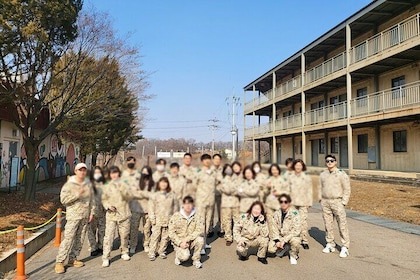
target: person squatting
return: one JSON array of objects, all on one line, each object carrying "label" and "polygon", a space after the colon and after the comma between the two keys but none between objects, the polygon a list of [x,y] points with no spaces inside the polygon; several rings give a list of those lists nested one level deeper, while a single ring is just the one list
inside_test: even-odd
[{"label": "person squatting", "polygon": [[[61,189],[60,201],[66,208],[66,226],[56,259],[55,272],[60,274],[65,272],[64,262],[68,259],[68,266],[81,267],[85,264],[78,259],[86,233],[91,256],[102,255],[102,267],[109,267],[116,230],[120,240],[121,259],[128,262],[141,246],[152,262],[157,258],[166,259],[168,245],[174,248],[174,264],[179,265],[190,260],[195,268],[202,268],[201,258],[211,247],[207,239],[212,238],[218,224],[218,238],[224,238],[227,247],[236,242],[236,252],[240,261],[248,261],[251,248],[256,249],[258,262],[268,264],[267,256],[282,258],[288,256],[291,264],[296,266],[300,248],[309,250],[308,211],[313,202],[312,179],[306,172],[306,164],[300,159],[287,159],[285,163],[287,169],[282,173],[279,165],[274,163],[268,169],[268,175],[264,174],[260,162],[242,168],[240,161],[222,165],[221,154],[202,154],[200,167],[192,166],[192,154],[186,153],[183,158],[183,164],[171,163],[168,173],[165,159],[157,159],[155,173],[149,165],[137,170],[136,159],[131,156],[126,159],[126,168],[122,171],[114,165],[106,171],[95,165],[89,177],[86,164],[78,163],[75,167],[75,175],[71,176]],[[339,255],[342,259],[348,256],[350,242],[345,209],[350,197],[350,183],[348,175],[338,167],[335,155],[326,155],[325,160],[327,169],[320,174],[318,192],[326,233],[326,245],[322,253],[331,253],[336,250],[333,221],[337,221],[342,245]],[[139,225],[142,224],[142,242],[139,247]]]}]

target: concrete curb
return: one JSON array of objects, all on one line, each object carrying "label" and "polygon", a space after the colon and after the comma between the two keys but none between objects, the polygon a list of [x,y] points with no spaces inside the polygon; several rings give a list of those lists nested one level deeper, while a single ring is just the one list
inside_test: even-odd
[{"label": "concrete curb", "polygon": [[[50,241],[55,238],[55,232],[56,224],[52,223],[46,226],[35,233],[29,238],[25,240],[25,260],[29,259],[33,255]],[[12,249],[5,253],[3,258],[0,259],[0,278],[4,274],[16,269],[16,249]]]},{"label": "concrete curb", "polygon": [[[361,221],[391,229],[403,232],[420,236],[420,226],[408,223],[392,220],[371,215],[366,214],[351,210],[346,209],[346,213],[348,217]],[[315,203],[312,207],[315,209],[322,211],[320,203]]]}]

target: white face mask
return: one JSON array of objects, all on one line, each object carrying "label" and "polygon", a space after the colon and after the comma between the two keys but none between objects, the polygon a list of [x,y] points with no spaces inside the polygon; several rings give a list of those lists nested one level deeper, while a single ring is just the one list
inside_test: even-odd
[{"label": "white face mask", "polygon": [[99,181],[102,177],[102,175],[98,173],[95,173],[93,176],[93,177],[95,181]]},{"label": "white face mask", "polygon": [[157,165],[156,169],[157,167],[157,171],[161,171],[161,172],[165,170],[165,166],[163,165]]},{"label": "white face mask", "polygon": [[254,167],[254,171],[255,173],[259,173],[261,171],[260,167]]}]

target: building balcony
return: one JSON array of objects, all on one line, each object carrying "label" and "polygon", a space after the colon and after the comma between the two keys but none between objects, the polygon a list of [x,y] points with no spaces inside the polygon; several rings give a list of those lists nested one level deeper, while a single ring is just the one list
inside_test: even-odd
[{"label": "building balcony", "polygon": [[338,103],[311,110],[305,113],[305,126],[309,126],[321,124],[347,119],[347,101]]},{"label": "building balcony", "polygon": [[[403,116],[409,114],[409,109],[415,109],[420,112],[420,80],[400,87],[392,88],[365,96],[356,98],[351,101],[351,118],[363,117],[364,121],[368,121],[367,116],[372,117],[380,114],[382,118],[387,117],[384,114],[398,111],[403,112]],[[389,117],[395,117],[394,115]]]},{"label": "building balcony", "polygon": [[251,101],[244,104],[244,109],[245,113],[250,112],[259,108],[262,107],[269,105],[270,103],[273,99],[274,92],[273,89],[270,89]]},{"label": "building balcony", "polygon": [[396,47],[409,40],[420,36],[420,24],[419,26],[420,12],[419,14],[414,15],[383,31],[358,44],[350,49],[351,64],[359,62],[379,54]]},{"label": "building balcony", "polygon": [[339,54],[310,69],[306,71],[305,76],[305,85],[312,83],[330,75],[343,69],[346,67],[346,52],[343,52]]},{"label": "building balcony", "polygon": [[275,128],[276,132],[297,128],[301,128],[302,126],[302,114],[300,113],[298,114],[296,114],[289,116],[281,118],[280,119],[276,121]]}]

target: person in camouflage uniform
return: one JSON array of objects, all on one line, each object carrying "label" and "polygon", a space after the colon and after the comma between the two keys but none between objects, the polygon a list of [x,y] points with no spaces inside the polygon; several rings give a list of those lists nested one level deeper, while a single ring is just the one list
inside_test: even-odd
[{"label": "person in camouflage uniform", "polygon": [[171,218],[169,222],[169,237],[175,250],[175,264],[179,266],[182,262],[186,262],[190,257],[192,250],[193,252],[192,257],[193,265],[197,268],[201,268],[202,264],[200,260],[201,257],[200,252],[204,244],[203,231],[204,233],[204,221],[197,216],[194,206],[194,200],[190,195],[183,198],[183,204],[181,210],[175,213]]},{"label": "person in camouflage uniform", "polygon": [[176,195],[171,190],[168,178],[162,177],[157,183],[157,191],[149,200],[149,218],[152,224],[152,232],[149,251],[148,255],[150,260],[153,261],[156,259],[156,253],[158,253],[160,258],[166,259],[166,251],[169,240],[168,229],[169,218],[177,211],[179,210],[178,201]]},{"label": "person in camouflage uniform", "polygon": [[322,207],[323,216],[326,232],[326,240],[327,244],[323,251],[325,253],[335,252],[335,245],[333,229],[334,216],[336,219],[338,224],[341,241],[343,245],[341,248],[340,257],[345,258],[350,254],[348,250],[350,243],[349,233],[348,229],[345,208],[350,198],[351,189],[348,175],[342,170],[337,168],[337,164],[335,156],[331,155],[327,155],[325,158],[328,170],[323,171],[320,175],[319,199]]},{"label": "person in camouflage uniform", "polygon": [[238,161],[234,161],[236,162],[233,162],[231,166],[232,166],[233,173],[232,176],[232,180],[233,184],[237,187],[239,187],[239,186],[243,181],[242,169],[242,165]]},{"label": "person in camouflage uniform", "polygon": [[186,190],[184,195],[188,195],[194,198],[195,198],[196,192],[196,186],[195,181],[197,172],[197,168],[191,165],[192,161],[192,156],[190,153],[186,153],[183,158],[183,164],[180,168],[179,174],[185,178],[187,182]]},{"label": "person in camouflage uniform", "polygon": [[294,161],[293,158],[287,158],[285,161],[286,171],[285,169],[282,175],[286,180],[288,180],[290,175],[292,175],[294,172],[293,167],[292,169],[293,161]]},{"label": "person in camouflage uniform", "polygon": [[257,161],[254,161],[251,166],[254,171],[256,175],[254,181],[258,184],[260,188],[259,193],[259,201],[263,202],[264,203],[265,202],[265,198],[268,193],[266,184],[267,176],[267,175],[262,173],[261,163]]},{"label": "person in camouflage uniform", "polygon": [[266,182],[268,192],[269,192],[265,202],[266,208],[267,213],[269,218],[271,218],[275,212],[280,209],[280,204],[278,200],[279,196],[284,193],[288,194],[290,191],[288,182],[281,174],[281,170],[278,164],[272,164],[269,169],[269,177]]},{"label": "person in camouflage uniform", "polygon": [[299,212],[301,220],[301,233],[302,245],[304,249],[309,249],[308,239],[309,241],[308,224],[307,220],[308,216],[308,208],[312,206],[313,202],[313,191],[312,180],[309,174],[305,174],[306,166],[302,159],[296,159],[293,163],[292,168],[294,169],[294,173],[289,177],[290,193],[291,198],[294,206]]},{"label": "person in camouflage uniform", "polygon": [[156,162],[156,170],[153,174],[153,180],[156,184],[161,178],[165,177],[168,177],[169,175],[166,171],[166,165],[167,163],[165,159],[158,159]]},{"label": "person in camouflage uniform", "polygon": [[248,254],[249,248],[258,248],[257,256],[260,263],[267,264],[266,256],[269,239],[269,230],[267,221],[265,215],[263,204],[259,201],[254,201],[251,205],[247,212],[241,215],[238,222],[234,226],[234,238],[237,243],[236,251],[240,260],[244,261],[248,259]]},{"label": "person in camouflage uniform", "polygon": [[75,168],[75,175],[70,177],[61,189],[60,198],[61,203],[66,207],[66,223],[64,231],[64,238],[60,245],[56,259],[55,270],[56,273],[60,274],[65,272],[64,261],[69,257],[68,266],[80,267],[85,266],[83,262],[77,260],[77,256],[79,255],[82,248],[87,227],[87,223],[93,221],[93,213],[95,212],[94,193],[92,185],[90,181],[86,176],[87,172],[87,166],[83,163],[78,163]]},{"label": "person in camouflage uniform", "polygon": [[270,223],[270,242],[268,248],[268,252],[273,253],[277,253],[278,257],[283,257],[288,251],[290,256],[290,263],[294,265],[297,264],[299,249],[301,241],[300,237],[301,231],[301,222],[299,213],[291,204],[292,200],[288,194],[283,194],[279,196],[280,207],[282,208],[275,212],[273,218]]},{"label": "person in camouflage uniform", "polygon": [[255,182],[254,177],[255,179],[255,173],[251,167],[252,166],[248,166],[244,168],[243,173],[244,180],[242,182],[238,187],[238,195],[240,198],[240,213],[246,213],[253,202],[257,201],[260,198],[258,197],[260,189],[259,185]]},{"label": "person in camouflage uniform", "polygon": [[168,177],[172,192],[176,195],[178,201],[178,205],[182,205],[182,201],[185,196],[188,196],[186,195],[187,185],[187,181],[183,176],[179,175],[179,169],[180,167],[178,163],[175,162],[170,164],[170,176]]},{"label": "person in camouflage uniform", "polygon": [[220,227],[220,231],[219,229],[218,234],[219,237],[223,237],[224,230],[222,226],[221,219],[221,194],[219,190],[220,185],[223,178],[222,171],[223,171],[223,167],[221,163],[222,158],[220,154],[214,154],[212,158],[212,162],[213,164],[211,168],[215,172],[217,181],[216,183],[215,198],[215,207],[213,208],[213,212],[210,225],[210,229],[211,229],[208,235],[206,236],[209,238],[213,237],[214,233],[213,228],[214,230],[214,222],[216,210],[217,210],[217,220]]}]

